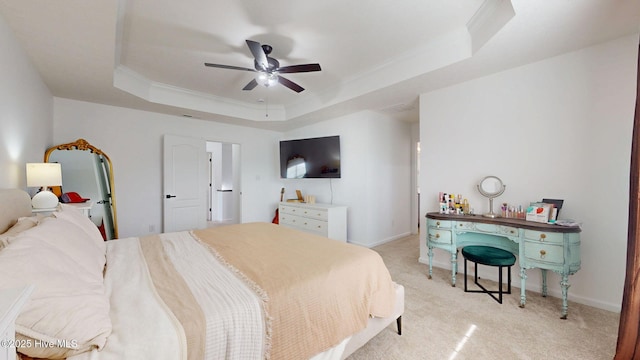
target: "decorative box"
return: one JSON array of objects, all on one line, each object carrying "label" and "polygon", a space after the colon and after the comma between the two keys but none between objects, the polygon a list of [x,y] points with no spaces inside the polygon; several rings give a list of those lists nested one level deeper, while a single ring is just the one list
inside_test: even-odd
[{"label": "decorative box", "polygon": [[540,203],[533,203],[527,208],[526,217],[526,221],[531,221],[543,223],[548,223],[549,221],[553,206],[552,204]]}]

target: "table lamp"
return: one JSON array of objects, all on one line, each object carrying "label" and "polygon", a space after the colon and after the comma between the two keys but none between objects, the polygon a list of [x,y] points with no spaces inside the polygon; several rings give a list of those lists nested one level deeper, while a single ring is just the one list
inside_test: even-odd
[{"label": "table lamp", "polygon": [[62,186],[61,164],[57,163],[27,163],[26,167],[27,187],[41,187],[40,191],[32,198],[32,207],[35,209],[46,209],[55,208],[59,202],[58,197],[48,189],[52,186]]}]

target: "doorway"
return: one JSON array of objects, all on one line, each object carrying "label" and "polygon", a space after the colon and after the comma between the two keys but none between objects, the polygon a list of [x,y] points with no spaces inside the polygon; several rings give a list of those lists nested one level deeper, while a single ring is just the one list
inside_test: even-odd
[{"label": "doorway", "polygon": [[212,142],[201,139],[165,134],[164,138],[163,203],[163,232],[168,232],[197,229],[225,224],[239,223],[241,218],[240,179],[240,145],[220,142]]},{"label": "doorway", "polygon": [[209,157],[209,181],[207,226],[210,227],[231,224],[236,224],[240,222],[240,160],[240,145],[231,143],[206,141],[206,150]]}]

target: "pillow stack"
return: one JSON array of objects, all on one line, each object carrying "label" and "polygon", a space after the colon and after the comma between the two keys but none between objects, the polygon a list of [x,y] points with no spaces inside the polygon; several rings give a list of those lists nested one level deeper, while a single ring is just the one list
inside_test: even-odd
[{"label": "pillow stack", "polygon": [[111,322],[109,316],[109,303],[103,283],[103,272],[106,261],[106,246],[99,231],[93,222],[76,209],[62,205],[61,210],[46,218],[22,218],[11,228],[0,236],[0,271],[3,275],[0,279],[0,288],[8,288],[35,285],[35,289],[30,299],[16,320],[16,338],[19,344],[29,345],[16,350],[31,357],[55,359],[64,358],[96,348],[102,348],[111,330]]}]

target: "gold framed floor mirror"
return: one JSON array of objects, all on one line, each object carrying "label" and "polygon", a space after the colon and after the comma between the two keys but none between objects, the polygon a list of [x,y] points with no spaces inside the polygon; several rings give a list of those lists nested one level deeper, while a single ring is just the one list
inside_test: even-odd
[{"label": "gold framed floor mirror", "polygon": [[112,161],[104,152],[83,139],[79,139],[74,142],[54,146],[46,150],[44,157],[44,162],[51,163],[60,163],[62,170],[62,187],[53,190],[59,197],[64,193],[75,192],[89,199],[90,209],[89,213],[92,220],[100,230],[105,240],[118,239],[118,232]]}]

